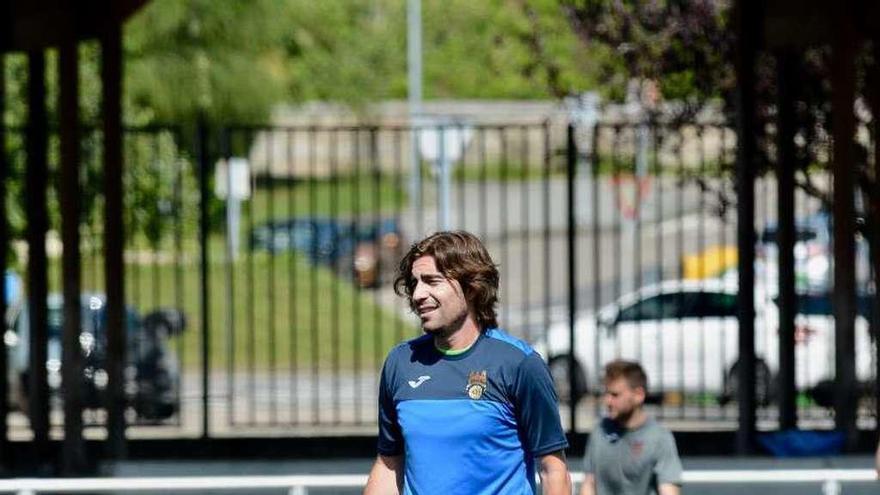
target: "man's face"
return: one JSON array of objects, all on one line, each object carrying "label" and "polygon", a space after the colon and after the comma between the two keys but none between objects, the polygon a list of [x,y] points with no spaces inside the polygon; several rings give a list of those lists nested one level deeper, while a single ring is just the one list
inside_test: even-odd
[{"label": "man's face", "polygon": [[416,285],[412,297],[413,308],[420,318],[423,331],[433,334],[449,335],[459,328],[467,317],[469,309],[460,284],[455,280],[448,279],[437,269],[434,257],[426,255],[416,259],[412,266],[412,275],[416,281]]},{"label": "man's face", "polygon": [[637,409],[641,407],[645,399],[645,392],[643,388],[639,387],[634,388],[630,386],[626,379],[622,377],[606,381],[605,386],[605,391],[603,398],[605,405],[608,418],[618,422],[625,422]]}]

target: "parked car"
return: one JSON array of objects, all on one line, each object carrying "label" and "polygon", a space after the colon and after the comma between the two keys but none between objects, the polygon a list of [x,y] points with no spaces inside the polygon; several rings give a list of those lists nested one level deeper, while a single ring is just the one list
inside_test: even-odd
[{"label": "parked car", "polygon": [[271,221],[253,228],[250,238],[251,250],[264,250],[274,253],[294,250],[303,254],[313,263],[333,267],[346,276],[351,276],[358,287],[374,287],[389,282],[405,246],[398,222],[394,218],[364,219],[357,221],[324,217],[305,217]]},{"label": "parked car", "polygon": [[[142,317],[132,307],[125,308],[126,353],[125,388],[129,404],[141,419],[153,421],[169,418],[179,411],[179,372],[178,363],[168,341],[169,337],[182,332],[186,324],[184,313],[174,309],[162,309]],[[82,385],[83,407],[94,408],[102,406],[104,393],[108,384],[107,364],[106,299],[100,294],[84,294],[81,300],[81,332],[79,340],[82,350],[84,367]],[[4,338],[9,359],[9,381],[13,403],[23,410],[27,410],[29,363],[29,316],[27,302],[22,300],[11,306],[6,316],[7,329]],[[52,401],[60,401],[63,319],[63,297],[59,294],[52,294],[47,298],[48,336],[47,375]]]},{"label": "parked car", "polygon": [[[672,391],[688,394],[710,393],[723,402],[735,397],[737,390],[738,343],[737,284],[729,278],[698,281],[671,280],[637,290],[600,309],[599,313],[582,315],[575,321],[575,388],[577,397],[601,390],[601,368],[614,358],[634,359],[642,363],[648,376],[651,391],[660,394]],[[811,392],[834,376],[834,322],[830,310],[830,302],[827,295],[800,295],[795,323],[795,380],[797,389]],[[755,289],[755,310],[756,394],[760,403],[769,403],[775,396],[775,380],[779,369],[778,308],[760,284]],[[559,322],[550,326],[543,341],[537,343],[536,349],[546,357],[560,397],[568,397],[569,384],[567,362],[569,343],[567,322]],[[856,366],[858,380],[865,382],[872,379],[873,347],[868,328],[866,298],[862,297],[856,321]]]},{"label": "parked car", "polygon": [[[805,344],[803,353],[795,358],[810,363],[810,366],[798,369],[806,376],[796,377],[796,382],[806,384],[804,388],[817,404],[824,407],[832,407],[835,369],[835,348],[834,321],[832,311],[831,294],[802,294],[798,296],[795,337],[797,342]],[[857,298],[857,312],[855,320],[855,369],[858,386],[863,390],[873,391],[870,385],[876,378],[874,374],[874,361],[876,341],[872,337],[869,325],[872,295],[860,294]]]}]

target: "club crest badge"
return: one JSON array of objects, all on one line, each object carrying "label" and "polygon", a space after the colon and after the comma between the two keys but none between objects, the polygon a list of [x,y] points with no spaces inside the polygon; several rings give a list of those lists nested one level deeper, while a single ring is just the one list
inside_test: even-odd
[{"label": "club crest badge", "polygon": [[474,371],[470,372],[468,378],[468,383],[466,389],[469,397],[474,400],[480,399],[487,387],[487,372],[484,370],[478,372]]}]

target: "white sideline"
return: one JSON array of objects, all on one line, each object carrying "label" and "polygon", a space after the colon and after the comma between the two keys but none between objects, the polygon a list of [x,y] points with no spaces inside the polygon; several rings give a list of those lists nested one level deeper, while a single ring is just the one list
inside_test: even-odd
[{"label": "white sideline", "polygon": [[[185,476],[163,477],[89,478],[21,478],[0,480],[0,493],[35,494],[45,492],[67,493],[121,491],[162,490],[211,490],[261,488],[287,488],[292,493],[304,494],[309,487],[354,487],[365,486],[367,475],[293,475],[285,476],[275,475],[271,476]],[[815,482],[832,483],[877,481],[876,471],[869,469],[788,469],[784,470],[693,470],[683,472],[683,483],[723,484],[728,483],[770,483]],[[572,481],[577,483],[583,480],[583,473],[572,473]]]}]

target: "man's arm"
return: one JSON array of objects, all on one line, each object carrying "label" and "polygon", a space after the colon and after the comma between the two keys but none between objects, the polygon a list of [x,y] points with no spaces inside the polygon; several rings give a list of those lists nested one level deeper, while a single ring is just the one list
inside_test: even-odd
[{"label": "man's arm", "polygon": [[540,457],[539,475],[542,483],[542,493],[549,495],[571,495],[571,481],[566,464],[564,451],[560,450]]},{"label": "man's arm", "polygon": [[595,482],[595,475],[591,473],[584,473],[584,477],[579,494],[582,495],[596,495]]},{"label": "man's arm", "polygon": [[387,456],[379,455],[371,470],[363,495],[397,495],[402,492],[403,472],[403,455],[391,456]]},{"label": "man's arm", "polygon": [[878,442],[878,445],[877,450],[875,456],[875,467],[878,477],[879,480],[880,478],[880,442]]},{"label": "man's arm", "polygon": [[658,490],[658,495],[680,495],[680,488],[678,485],[670,483],[664,483],[659,485]]}]

